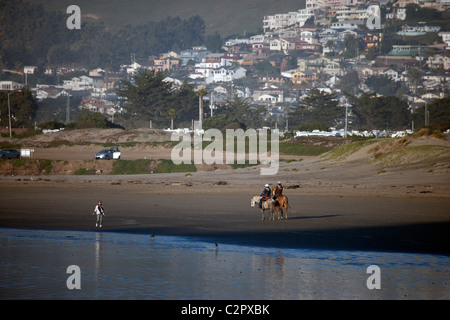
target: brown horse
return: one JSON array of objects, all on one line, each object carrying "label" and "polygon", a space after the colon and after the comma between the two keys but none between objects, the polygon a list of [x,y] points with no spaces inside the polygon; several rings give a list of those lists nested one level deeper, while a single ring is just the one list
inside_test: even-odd
[{"label": "brown horse", "polygon": [[280,219],[280,210],[281,212],[281,219],[283,219],[283,209],[285,209],[284,214],[284,219],[288,219],[287,214],[288,208],[291,208],[288,202],[288,199],[286,195],[280,194],[276,199],[279,205],[276,205],[275,207],[278,212],[278,219]]}]

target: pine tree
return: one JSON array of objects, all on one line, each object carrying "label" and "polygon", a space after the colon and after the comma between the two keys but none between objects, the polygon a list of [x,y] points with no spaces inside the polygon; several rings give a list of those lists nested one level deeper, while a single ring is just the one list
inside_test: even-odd
[{"label": "pine tree", "polygon": [[130,114],[147,120],[151,120],[155,123],[163,124],[168,119],[168,115],[167,111],[172,107],[174,97],[172,83],[164,81],[164,74],[153,69],[154,70],[141,69],[133,76],[131,81],[122,81],[123,88],[118,91],[118,95],[126,98],[127,102],[124,107]]}]

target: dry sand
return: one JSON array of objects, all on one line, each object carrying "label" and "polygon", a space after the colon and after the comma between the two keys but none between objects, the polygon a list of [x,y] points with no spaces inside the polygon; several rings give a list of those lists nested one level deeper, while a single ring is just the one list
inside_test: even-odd
[{"label": "dry sand", "polygon": [[[236,243],[275,247],[418,252],[449,254],[450,199],[448,139],[421,138],[408,141],[407,146],[439,146],[448,150],[426,158],[421,148],[410,150],[407,163],[398,160],[392,146],[374,145],[368,146],[340,161],[325,160],[321,157],[289,157],[281,155],[280,159],[297,158],[290,162],[282,161],[277,176],[260,176],[260,167],[233,170],[219,169],[211,172],[209,168],[190,174],[156,174],[117,176],[107,175],[74,176],[65,174],[0,176],[0,227],[97,231],[92,211],[97,201],[101,198],[107,211],[102,231],[142,233],[152,235],[176,235],[191,236],[214,242]],[[167,135],[143,130],[139,134],[128,132],[102,131],[103,137],[97,132],[78,132],[76,138],[65,133],[35,138],[26,142],[35,149],[34,157],[68,162],[90,160],[99,147],[88,143],[110,140],[116,142],[151,139],[167,140]],[[287,220],[275,221],[261,221],[260,209],[250,207],[250,197],[261,193],[265,183],[274,184],[282,180],[291,206]],[[152,159],[169,158],[171,149],[130,147],[121,149],[123,159],[147,158]],[[44,144],[56,139],[76,140],[79,145],[44,149]],[[383,161],[374,160],[377,152],[387,154]],[[101,161],[102,166],[111,166],[112,161]]]}]

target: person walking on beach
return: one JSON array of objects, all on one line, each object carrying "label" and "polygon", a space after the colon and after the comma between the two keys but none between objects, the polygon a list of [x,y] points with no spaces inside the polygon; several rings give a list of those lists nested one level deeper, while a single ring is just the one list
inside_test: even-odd
[{"label": "person walking on beach", "polygon": [[99,200],[98,204],[95,206],[94,210],[93,215],[96,215],[96,227],[102,227],[102,223],[103,215],[105,215],[105,211],[102,205],[102,201]]}]

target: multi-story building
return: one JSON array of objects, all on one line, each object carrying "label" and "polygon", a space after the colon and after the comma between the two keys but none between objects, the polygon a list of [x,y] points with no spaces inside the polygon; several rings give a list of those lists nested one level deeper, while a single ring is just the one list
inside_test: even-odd
[{"label": "multi-story building", "polygon": [[206,77],[206,83],[209,84],[215,82],[230,82],[236,79],[242,78],[246,76],[246,72],[247,70],[240,66],[222,66],[212,71],[208,77]]},{"label": "multi-story building", "polygon": [[175,68],[179,67],[180,61],[179,59],[173,59],[169,57],[169,58],[158,59],[154,59],[154,68],[158,71],[164,72],[165,71],[169,71]]},{"label": "multi-story building", "polygon": [[274,15],[265,16],[263,22],[263,28],[265,32],[269,30],[275,30],[283,28],[290,26],[303,26],[308,19],[314,15],[314,11],[311,9],[300,9],[300,10],[293,12],[276,14]]}]

